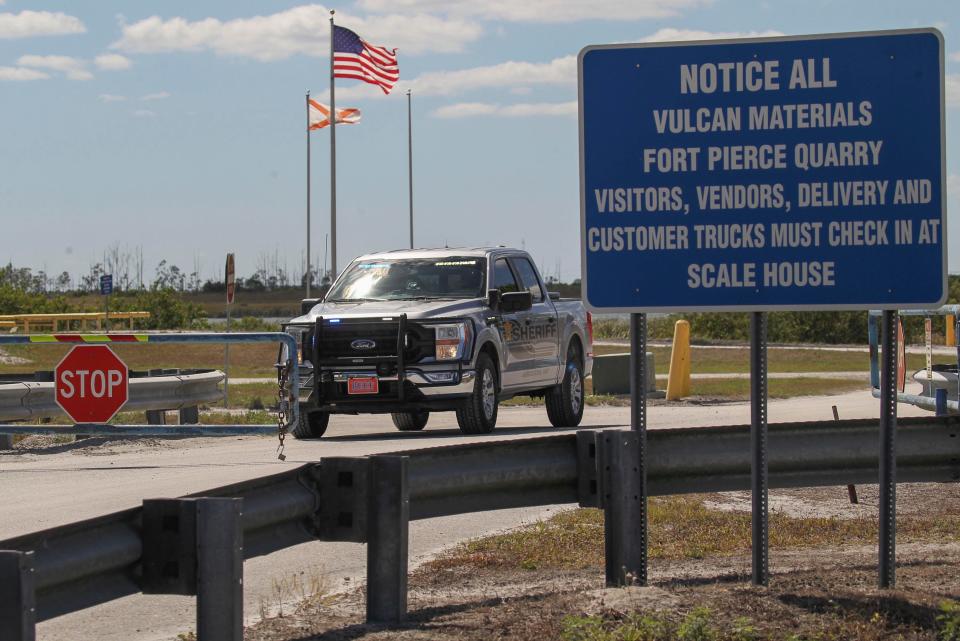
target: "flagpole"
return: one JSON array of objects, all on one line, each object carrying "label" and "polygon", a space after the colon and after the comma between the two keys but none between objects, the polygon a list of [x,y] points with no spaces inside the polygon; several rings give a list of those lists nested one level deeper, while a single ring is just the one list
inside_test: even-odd
[{"label": "flagpole", "polygon": [[306,248],[306,293],[305,298],[310,298],[311,292],[311,185],[311,160],[310,137],[310,107],[309,103],[310,91],[306,91],[306,134],[307,138],[306,153]]},{"label": "flagpole", "polygon": [[411,90],[407,89],[408,107],[408,161],[409,205],[409,225],[410,249],[414,249],[414,233],[413,210],[413,182],[412,159],[412,117],[411,94]]},{"label": "flagpole", "polygon": [[330,44],[330,143],[331,158],[330,165],[331,189],[331,209],[330,213],[331,235],[331,275],[335,280],[337,273],[337,245],[336,222],[336,156],[335,133],[336,117],[334,71],[334,10],[330,10],[330,23],[331,27]]}]

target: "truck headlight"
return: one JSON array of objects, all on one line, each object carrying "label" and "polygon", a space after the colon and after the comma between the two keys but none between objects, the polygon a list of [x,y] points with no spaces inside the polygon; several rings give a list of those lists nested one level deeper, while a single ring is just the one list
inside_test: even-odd
[{"label": "truck headlight", "polygon": [[465,322],[440,325],[435,326],[435,359],[439,361],[444,360],[457,360],[463,358],[470,338],[470,324]]},{"label": "truck headlight", "polygon": [[[300,365],[303,361],[303,341],[308,329],[303,327],[287,327],[284,331],[295,338],[297,346],[296,362]],[[287,350],[287,346],[285,342],[283,348],[284,361],[288,359]]]}]

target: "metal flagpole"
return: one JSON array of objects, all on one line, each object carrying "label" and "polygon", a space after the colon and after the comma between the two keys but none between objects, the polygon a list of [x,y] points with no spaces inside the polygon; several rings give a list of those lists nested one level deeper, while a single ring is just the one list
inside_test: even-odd
[{"label": "metal flagpole", "polygon": [[408,107],[408,171],[409,193],[409,224],[410,248],[414,249],[414,234],[413,211],[413,187],[412,164],[412,117],[411,94],[411,90],[407,89]]},{"label": "metal flagpole", "polygon": [[336,114],[335,99],[334,66],[334,10],[330,10],[331,39],[330,50],[330,140],[331,162],[330,166],[331,186],[331,209],[330,214],[331,236],[331,261],[332,277],[335,278],[337,273],[337,246],[336,223],[336,158],[335,135]]},{"label": "metal flagpole", "polygon": [[310,298],[311,292],[311,181],[310,119],[310,107],[309,103],[310,91],[306,91],[306,119],[307,123],[306,132],[307,139],[306,152],[306,236],[306,294],[305,298]]}]

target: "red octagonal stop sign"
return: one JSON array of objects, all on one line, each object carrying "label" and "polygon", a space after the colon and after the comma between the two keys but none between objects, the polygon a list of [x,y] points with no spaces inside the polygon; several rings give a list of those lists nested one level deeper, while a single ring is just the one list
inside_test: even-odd
[{"label": "red octagonal stop sign", "polygon": [[55,370],[55,395],[57,404],[77,423],[107,423],[128,400],[128,368],[107,345],[77,345],[60,361]]}]

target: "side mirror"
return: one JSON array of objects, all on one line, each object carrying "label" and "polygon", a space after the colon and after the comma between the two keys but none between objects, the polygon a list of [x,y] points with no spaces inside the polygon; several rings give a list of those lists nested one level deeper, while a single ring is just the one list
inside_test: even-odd
[{"label": "side mirror", "polygon": [[488,306],[494,310],[498,308],[500,304],[500,294],[499,290],[495,289],[489,289],[487,293]]},{"label": "side mirror", "polygon": [[532,305],[532,295],[528,290],[526,291],[503,293],[500,298],[500,309],[504,312],[519,312],[531,309]]},{"label": "side mirror", "polygon": [[557,301],[561,300],[561,293],[559,292],[552,291],[548,293],[549,297],[552,301]]},{"label": "side mirror", "polygon": [[301,315],[305,315],[315,306],[323,300],[319,298],[309,298],[301,300]]}]

